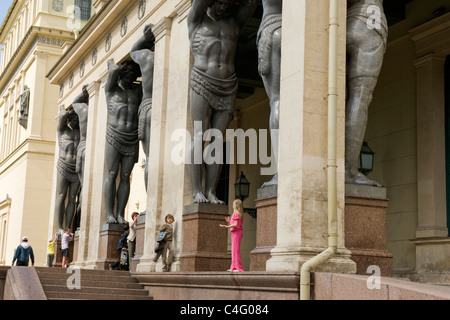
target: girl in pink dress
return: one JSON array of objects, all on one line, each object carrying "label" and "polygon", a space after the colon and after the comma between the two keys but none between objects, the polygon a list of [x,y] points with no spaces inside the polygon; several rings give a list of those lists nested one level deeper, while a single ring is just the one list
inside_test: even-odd
[{"label": "girl in pink dress", "polygon": [[243,221],[243,205],[241,200],[237,199],[233,203],[234,212],[231,219],[228,217],[224,219],[230,224],[226,225],[220,224],[220,227],[229,228],[231,232],[231,245],[232,257],[231,266],[228,271],[237,272],[242,272],[244,271],[241,259],[240,246],[243,235],[242,225]]}]

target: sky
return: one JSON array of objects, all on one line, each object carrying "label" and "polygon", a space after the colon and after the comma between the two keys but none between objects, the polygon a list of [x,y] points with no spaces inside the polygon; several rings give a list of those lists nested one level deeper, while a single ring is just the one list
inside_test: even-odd
[{"label": "sky", "polygon": [[0,24],[2,24],[7,13],[13,1],[14,0],[0,0]]},{"label": "sky", "polygon": [[[14,0],[0,0],[0,26],[2,25],[6,15],[13,1]],[[0,47],[1,49],[1,44]],[[1,59],[1,54],[0,57]]]}]

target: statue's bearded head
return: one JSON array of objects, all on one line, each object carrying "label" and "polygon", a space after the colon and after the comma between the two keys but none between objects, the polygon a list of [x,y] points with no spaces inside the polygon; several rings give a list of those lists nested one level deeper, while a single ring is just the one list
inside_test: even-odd
[{"label": "statue's bearded head", "polygon": [[131,61],[125,61],[121,66],[121,73],[120,80],[122,84],[126,87],[131,87],[136,79],[141,76],[140,68],[139,65]]},{"label": "statue's bearded head", "polygon": [[229,14],[231,8],[234,4],[235,0],[211,0],[210,3],[210,14],[212,14],[215,19],[221,19],[225,17]]},{"label": "statue's bearded head", "polygon": [[78,116],[74,111],[72,108],[69,112],[69,115],[67,121],[68,126],[73,130],[75,130],[79,128],[79,120]]}]

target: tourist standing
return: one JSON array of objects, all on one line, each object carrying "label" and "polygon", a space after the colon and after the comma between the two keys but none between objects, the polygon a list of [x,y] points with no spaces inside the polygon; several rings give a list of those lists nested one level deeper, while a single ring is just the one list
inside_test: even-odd
[{"label": "tourist standing", "polygon": [[220,227],[227,228],[231,230],[231,235],[232,245],[231,243],[232,259],[230,269],[227,271],[238,272],[242,272],[244,271],[241,259],[240,248],[241,242],[243,235],[243,231],[242,227],[243,221],[243,205],[241,200],[237,199],[233,201],[233,208],[234,212],[231,218],[227,217],[224,219],[230,224],[226,225],[220,224]]},{"label": "tourist standing", "polygon": [[49,239],[47,250],[47,266],[52,268],[54,259],[55,253],[55,244],[57,236],[57,232],[52,239]]},{"label": "tourist standing", "polygon": [[62,267],[65,268],[68,266],[69,245],[69,244],[73,239],[74,234],[70,232],[70,228],[67,228],[62,235],[61,244],[62,263]]},{"label": "tourist standing", "polygon": [[22,243],[17,247],[15,254],[13,258],[12,264],[13,266],[15,262],[17,259],[17,266],[28,266],[29,264],[29,260],[31,257],[32,265],[33,267],[34,265],[34,255],[32,247],[28,244],[28,239],[25,235],[22,239]]}]

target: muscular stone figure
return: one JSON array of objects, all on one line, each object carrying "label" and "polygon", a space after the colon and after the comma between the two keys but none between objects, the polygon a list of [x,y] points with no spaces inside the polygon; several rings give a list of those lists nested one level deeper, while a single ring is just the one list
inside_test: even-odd
[{"label": "muscular stone figure", "polygon": [[386,18],[384,13],[382,0],[347,0],[347,89],[345,151],[345,183],[381,186],[378,182],[372,181],[358,171],[358,160],[365,134],[368,116],[368,110],[381,68],[386,48],[388,29]]},{"label": "muscular stone figure", "polygon": [[150,142],[151,120],[152,95],[153,89],[154,57],[154,52],[155,38],[151,29],[154,25],[147,25],[144,29],[144,34],[133,46],[130,53],[131,57],[140,67],[142,75],[142,85],[143,95],[141,104],[138,113],[139,120],[138,133],[139,140],[141,140],[142,145],[146,158],[144,177],[145,187],[147,191],[148,175],[148,166]]},{"label": "muscular stone figure", "polygon": [[[66,110],[61,105],[59,114],[59,118],[57,126],[59,149],[59,155],[57,165],[57,193],[55,207],[55,213],[58,219],[58,223],[59,229],[65,230],[71,226],[75,211],[76,205],[76,197],[79,191],[80,183],[78,175],[76,171],[76,152],[80,138],[80,133],[78,125],[78,117],[73,109]],[[67,207],[65,204],[67,197]]]},{"label": "muscular stone figure", "polygon": [[[272,149],[274,153],[276,161],[278,165],[278,135],[273,131],[279,129],[280,95],[281,52],[282,24],[282,10],[283,0],[262,0],[263,10],[263,15],[257,37],[258,55],[258,71],[263,80],[264,85],[268,96],[270,100],[270,120],[269,124],[271,131]],[[279,182],[277,173],[269,182],[265,182],[263,186],[276,184]]]},{"label": "muscular stone figure", "polygon": [[[135,83],[136,79],[140,76],[139,66],[135,63],[130,61],[125,62],[119,66],[108,60],[108,78],[106,82],[105,87],[108,115],[106,135],[106,146],[105,155],[107,170],[107,174],[104,183],[104,194],[107,217],[107,223],[125,223],[124,216],[125,207],[128,201],[130,190],[130,175],[135,164],[138,160],[139,151],[138,128],[138,111],[142,96],[142,90],[141,85]],[[120,170],[120,181],[116,191],[116,180]],[[114,206],[116,203],[116,211],[114,214]]]},{"label": "muscular stone figure", "polygon": [[[77,115],[78,115],[80,132],[80,140],[77,148],[76,167],[76,171],[78,174],[81,186],[82,189],[83,185],[84,163],[85,156],[86,140],[87,125],[88,117],[88,111],[89,95],[87,91],[87,85],[84,85],[80,94],[73,100],[72,106]],[[80,190],[78,198],[77,214],[78,218],[80,216],[82,196],[81,189]]]},{"label": "muscular stone figure", "polygon": [[189,167],[193,192],[194,202],[209,202],[215,204],[224,204],[216,195],[216,188],[220,176],[221,164],[217,163],[207,164],[205,169],[205,194],[202,190],[202,177],[203,163],[195,163],[195,141],[201,141],[203,154],[203,133],[209,129],[218,129],[223,135],[233,117],[234,107],[238,85],[234,64],[237,42],[242,29],[256,7],[256,0],[241,0],[238,5],[232,0],[194,0],[188,15],[188,30],[194,62],[191,74],[190,107],[190,113],[194,131],[190,148],[191,161]]}]

